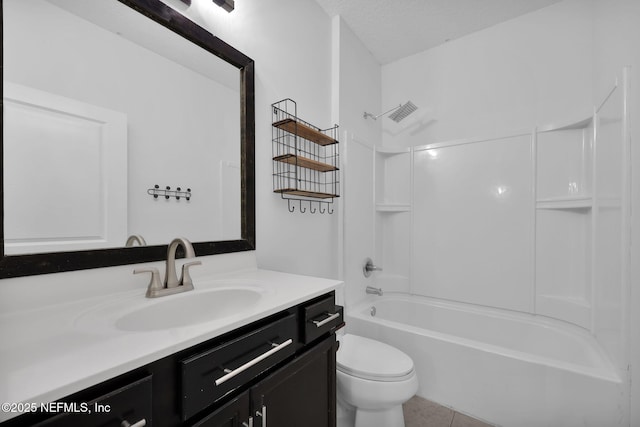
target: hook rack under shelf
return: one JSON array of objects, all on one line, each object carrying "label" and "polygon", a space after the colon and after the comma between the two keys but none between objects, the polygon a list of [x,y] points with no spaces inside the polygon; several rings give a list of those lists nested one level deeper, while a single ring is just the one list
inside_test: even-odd
[{"label": "hook rack under shelf", "polygon": [[[333,214],[334,210],[331,206],[332,202],[319,201],[298,199],[287,198],[288,206],[288,210],[292,213],[296,211],[296,202],[298,202],[298,209],[300,213],[305,213],[308,211],[314,215],[317,211],[321,214]],[[308,208],[305,206],[308,202]],[[314,207],[316,203],[318,206]]]}]

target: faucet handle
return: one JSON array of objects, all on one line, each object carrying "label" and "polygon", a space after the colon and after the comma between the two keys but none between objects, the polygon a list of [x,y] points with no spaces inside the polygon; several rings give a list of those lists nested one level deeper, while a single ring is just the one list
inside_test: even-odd
[{"label": "faucet handle", "polygon": [[363,273],[366,278],[370,277],[373,271],[382,271],[382,268],[374,265],[372,260],[370,259],[372,258],[368,258],[365,260],[365,264],[363,267]]},{"label": "faucet handle", "polygon": [[160,276],[159,272],[157,268],[142,268],[140,269],[134,269],[133,272],[134,274],[147,273],[151,273],[151,276],[147,291],[147,296],[149,296],[152,292],[165,288],[161,280],[160,281]]},{"label": "faucet handle", "polygon": [[200,261],[194,261],[183,264],[182,269],[182,276],[180,281],[180,285],[193,288],[193,284],[192,279],[189,272],[189,268],[194,265],[200,265],[203,263]]}]

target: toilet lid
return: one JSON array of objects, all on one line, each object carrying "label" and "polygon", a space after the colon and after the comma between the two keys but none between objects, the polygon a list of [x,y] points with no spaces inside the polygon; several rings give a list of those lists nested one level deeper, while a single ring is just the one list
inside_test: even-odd
[{"label": "toilet lid", "polygon": [[391,381],[411,374],[414,367],[412,359],[401,351],[387,344],[356,335],[346,334],[340,340],[340,346],[338,350],[336,359],[338,369],[343,372],[361,378],[382,381]]}]

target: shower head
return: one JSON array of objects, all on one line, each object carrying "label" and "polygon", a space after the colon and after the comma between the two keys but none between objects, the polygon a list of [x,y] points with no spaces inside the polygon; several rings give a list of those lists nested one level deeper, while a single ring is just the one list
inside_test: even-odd
[{"label": "shower head", "polygon": [[390,113],[389,118],[396,122],[399,122],[405,118],[409,115],[417,110],[417,106],[410,101],[406,101],[408,102],[402,105],[391,114]]},{"label": "shower head", "polygon": [[376,116],[370,113],[365,112],[363,118],[371,118],[375,120],[380,117],[391,112],[394,112],[388,116],[395,122],[399,122],[415,111],[416,111],[418,107],[410,101],[408,101],[404,104],[401,104],[387,111]]}]

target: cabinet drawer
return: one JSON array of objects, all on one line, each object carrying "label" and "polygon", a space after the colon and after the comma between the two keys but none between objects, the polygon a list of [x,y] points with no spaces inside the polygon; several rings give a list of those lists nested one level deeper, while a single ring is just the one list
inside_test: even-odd
[{"label": "cabinet drawer", "polygon": [[332,294],[302,307],[302,313],[301,317],[304,324],[302,329],[303,333],[302,341],[305,345],[326,333],[336,328],[343,323],[343,307],[335,305],[335,296]]},{"label": "cabinet drawer", "polygon": [[[152,386],[151,375],[140,380],[119,388],[96,399],[88,401],[75,401],[66,404],[73,405],[66,408],[69,412],[55,416],[35,425],[35,427],[94,427],[122,427],[124,420],[132,426],[152,426]],[[65,410],[60,405],[60,411]]]},{"label": "cabinet drawer", "polygon": [[297,330],[296,315],[292,314],[216,347],[188,358],[181,361],[182,401],[181,413],[183,421],[204,409],[229,392],[251,381],[251,379],[295,353]]}]

